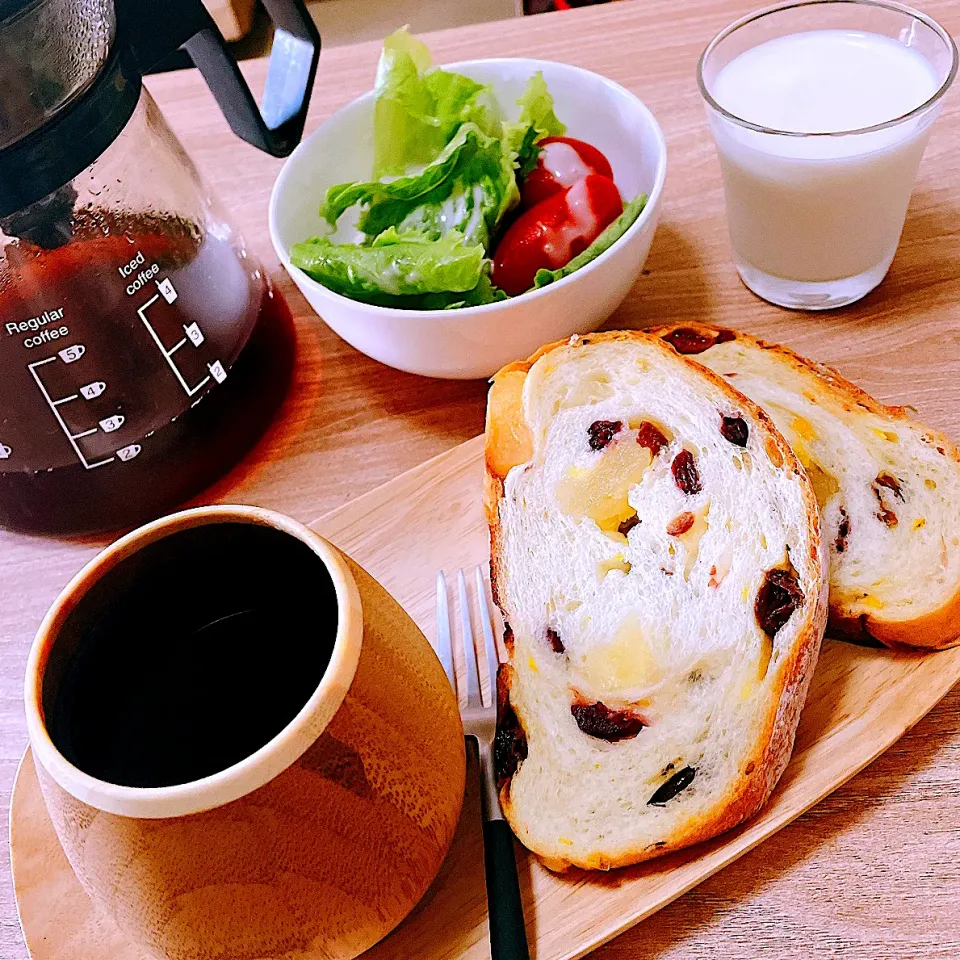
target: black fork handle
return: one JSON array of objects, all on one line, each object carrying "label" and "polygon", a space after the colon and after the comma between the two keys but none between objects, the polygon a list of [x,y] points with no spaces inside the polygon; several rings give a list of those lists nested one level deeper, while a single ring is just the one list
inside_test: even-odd
[{"label": "black fork handle", "polygon": [[491,956],[492,960],[530,960],[515,853],[513,834],[500,809],[490,747],[479,747],[482,793],[484,854]]},{"label": "black fork handle", "polygon": [[484,820],[483,829],[489,928],[492,960],[529,960],[529,955],[518,876],[514,852],[514,843],[512,831],[505,820]]},{"label": "black fork handle", "polygon": [[185,48],[200,71],[234,132],[241,138],[273,156],[282,157],[289,155],[301,139],[317,69],[321,45],[320,35],[302,0],[262,0],[276,27],[262,106],[258,105],[222,35],[201,0],[116,0],[118,31],[132,46],[142,69],[145,73],[179,47]]}]

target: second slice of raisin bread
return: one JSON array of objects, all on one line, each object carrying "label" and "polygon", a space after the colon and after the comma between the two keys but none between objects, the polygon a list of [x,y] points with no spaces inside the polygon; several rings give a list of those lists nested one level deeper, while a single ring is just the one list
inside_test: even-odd
[{"label": "second slice of raisin bread", "polygon": [[960,643],[960,452],[946,437],[911,419],[904,408],[885,406],[824,365],[803,358],[784,347],[765,343],[742,333],[705,326],[662,327],[654,330],[681,352],[721,375],[768,412],[809,473],[822,511],[825,540],[830,550],[830,597],[831,625],[846,632],[867,634],[891,646],[941,648]]},{"label": "second slice of raisin bread", "polygon": [[715,835],[749,817],[764,803],[786,765],[826,621],[826,565],[813,490],[788,446],[759,408],[714,375],[680,357],[658,339],[635,333],[608,333],[557,344],[498,373],[490,394],[486,443],[486,503],[492,538],[492,580],[508,629],[509,660],[499,675],[500,716],[496,747],[502,808],[521,841],[551,866],[607,869],[644,860]]}]

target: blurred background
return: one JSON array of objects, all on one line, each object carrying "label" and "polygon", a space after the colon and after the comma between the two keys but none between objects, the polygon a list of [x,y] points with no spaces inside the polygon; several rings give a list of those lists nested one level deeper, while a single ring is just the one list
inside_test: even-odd
[{"label": "blurred background", "polygon": [[[325,47],[367,40],[379,40],[399,26],[409,24],[412,31],[422,32],[590,4],[605,0],[308,0],[308,4],[321,31]],[[268,51],[271,38],[269,21],[257,0],[203,0],[227,39],[234,43],[236,56],[246,58],[264,55]],[[188,65],[185,61],[174,59],[164,65],[168,69]]]}]

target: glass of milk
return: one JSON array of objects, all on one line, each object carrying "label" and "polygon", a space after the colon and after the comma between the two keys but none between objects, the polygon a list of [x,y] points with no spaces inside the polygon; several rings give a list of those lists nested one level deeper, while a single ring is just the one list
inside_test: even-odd
[{"label": "glass of milk", "polygon": [[958,51],[948,33],[926,15],[888,0],[807,0],[765,9],[733,23],[710,43],[699,62],[698,79],[721,162],[731,242],[737,268],[748,289],[776,305],[816,311],[838,307],[857,301],[881,282],[895,254],[917,170],[944,94],[957,73]]}]

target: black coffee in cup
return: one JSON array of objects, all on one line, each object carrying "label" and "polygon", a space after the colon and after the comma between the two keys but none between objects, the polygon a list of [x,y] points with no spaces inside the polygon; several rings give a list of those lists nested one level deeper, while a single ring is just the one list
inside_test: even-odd
[{"label": "black coffee in cup", "polygon": [[43,687],[43,713],[52,742],[71,763],[89,775],[120,786],[161,787],[191,782],[225,770],[262,748],[292,721],[316,690],[330,660],[338,625],[336,592],[326,565],[305,543],[275,528],[240,522],[221,522],[181,530],[146,546],[105,574],[70,613],[50,656]]}]

